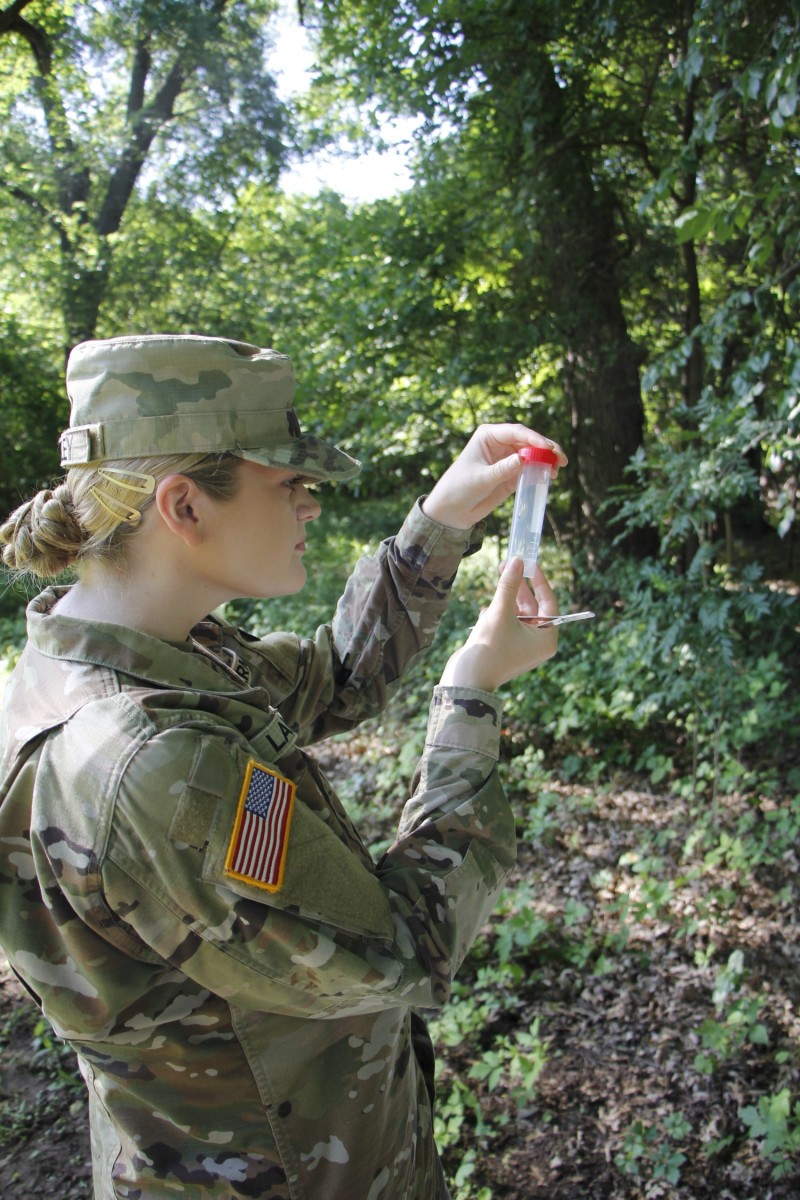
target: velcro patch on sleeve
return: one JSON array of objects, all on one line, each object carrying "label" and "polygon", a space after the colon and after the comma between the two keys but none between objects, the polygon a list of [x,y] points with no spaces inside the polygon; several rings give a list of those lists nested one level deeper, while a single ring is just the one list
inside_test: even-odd
[{"label": "velcro patch on sleeve", "polygon": [[296,788],[294,783],[250,758],[247,766],[239,799],[235,823],[225,862],[225,874],[272,892],[278,891],[282,885]]}]

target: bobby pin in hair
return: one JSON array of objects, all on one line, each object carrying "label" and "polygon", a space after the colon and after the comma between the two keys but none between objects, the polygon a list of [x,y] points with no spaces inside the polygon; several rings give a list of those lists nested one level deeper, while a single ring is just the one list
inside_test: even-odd
[{"label": "bobby pin in hair", "polygon": [[[142,494],[149,495],[153,493],[156,483],[155,478],[151,475],[130,470],[126,470],[109,467],[102,467],[97,469],[97,474],[109,482],[124,489]],[[126,481],[122,476],[141,481],[140,483]]]}]

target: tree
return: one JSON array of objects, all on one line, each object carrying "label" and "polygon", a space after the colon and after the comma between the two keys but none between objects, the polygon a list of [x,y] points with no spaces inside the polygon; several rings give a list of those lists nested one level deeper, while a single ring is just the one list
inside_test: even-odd
[{"label": "tree", "polygon": [[[650,523],[657,513],[663,534],[662,550],[689,561],[698,548],[723,538],[728,566],[735,566],[735,540],[745,540],[747,561],[756,555],[779,563],[781,577],[790,569],[797,512],[797,397],[800,372],[797,314],[800,297],[800,213],[796,181],[800,126],[798,120],[800,9],[795,0],[749,5],[739,0],[703,0],[690,6],[682,51],[667,82],[679,120],[679,138],[667,142],[650,127],[647,140],[653,148],[654,183],[640,196],[639,207],[654,229],[675,228],[675,249],[683,264],[683,320],[667,315],[653,344],[645,380],[661,435],[636,462],[637,490],[625,507],[628,518]],[[774,546],[776,531],[789,545]],[[666,297],[675,294],[674,283],[664,288]]]},{"label": "tree", "polygon": [[[691,0],[677,5],[660,0],[483,0],[386,3],[361,0],[309,0],[304,9],[316,30],[325,67],[320,82],[328,109],[337,89],[367,108],[416,113],[424,119],[417,178],[446,203],[419,239],[419,269],[427,269],[439,289],[448,278],[451,304],[437,304],[438,329],[464,324],[463,296],[470,295],[470,330],[491,329],[495,362],[505,351],[509,372],[546,379],[573,425],[572,450],[578,477],[573,527],[594,558],[611,537],[629,462],[642,463],[651,447],[675,451],[670,470],[681,473],[681,453],[691,445],[694,457],[683,473],[695,492],[724,476],[703,508],[709,528],[742,497],[757,498],[761,436],[775,446],[774,420],[736,423],[736,395],[767,360],[778,370],[784,352],[795,355],[785,324],[793,295],[796,254],[796,116],[798,17],[795,0],[752,6],[744,0]],[[638,508],[644,533],[674,515],[668,502]],[[726,428],[727,459],[714,455],[721,424]],[[765,337],[772,349],[750,354],[746,350]],[[648,387],[646,416],[639,375],[643,366]]]},{"label": "tree", "polygon": [[291,348],[329,426],[356,442],[375,432],[382,467],[362,482],[380,489],[437,468],[477,419],[527,419],[567,444],[573,467],[552,511],[569,495],[572,546],[597,562],[621,530],[628,551],[654,550],[653,529],[662,534],[662,551],[687,567],[699,544],[727,533],[728,550],[745,532],[763,546],[772,528],[790,536],[796,515],[799,210],[796,194],[798,0],[688,0],[678,5],[662,0],[306,0],[301,9],[316,31],[321,65],[317,111],[322,131],[351,126],[354,100],[369,124],[380,110],[421,116],[416,187],[388,202],[349,208],[334,196],[282,204],[271,184],[280,161],[281,118],[261,61],[271,0],[119,0],[96,4],[17,0],[0,12],[0,56],[9,69],[0,88],[5,204],[0,269],[23,343],[55,345],[53,312],[64,309],[65,340],[138,328],[213,329]]},{"label": "tree", "polygon": [[[416,109],[428,119],[428,139],[444,140],[433,131],[446,129],[445,139],[459,147],[447,159],[460,187],[449,191],[456,208],[438,222],[442,257],[463,285],[485,243],[487,223],[498,230],[496,255],[487,263],[475,313],[491,321],[493,333],[504,337],[507,365],[526,363],[542,347],[558,373],[551,383],[563,396],[572,462],[580,486],[574,492],[573,528],[583,545],[595,554],[607,539],[604,506],[644,437],[644,416],[638,376],[643,353],[629,335],[619,267],[631,250],[617,223],[617,200],[601,167],[609,139],[600,135],[601,121],[585,122],[586,97],[608,51],[607,44],[594,59],[581,45],[576,27],[584,5],[541,2],[374,5],[322,2],[312,8],[319,17],[322,50],[334,64],[346,55],[356,61],[347,78],[363,102],[371,88],[390,106]],[[420,165],[420,179],[438,186],[445,155],[427,150]],[[598,34],[585,24],[580,37],[598,42]],[[492,284],[498,275],[503,277],[502,294]],[[476,218],[468,221],[465,196]]]},{"label": "tree", "polygon": [[16,0],[0,12],[0,51],[9,75],[0,97],[5,194],[15,213],[5,218],[34,231],[45,255],[55,243],[60,261],[60,296],[66,348],[93,335],[108,288],[114,254],[130,199],[145,180],[153,196],[166,191],[200,203],[223,203],[245,179],[254,175],[276,179],[282,158],[285,117],[265,67],[266,21],[274,7],[273,0],[197,0],[119,0],[113,3],[55,3],[51,0]]},{"label": "tree", "polygon": [[0,320],[0,414],[2,418],[2,437],[0,441],[0,510],[5,515],[38,489],[49,485],[57,470],[57,439],[63,424],[63,404],[58,380],[42,357],[40,346],[25,335],[14,316]]}]

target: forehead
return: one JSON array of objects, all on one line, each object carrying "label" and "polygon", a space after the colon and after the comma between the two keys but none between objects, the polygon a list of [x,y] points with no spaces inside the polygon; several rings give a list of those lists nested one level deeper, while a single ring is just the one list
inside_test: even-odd
[{"label": "forehead", "polygon": [[239,485],[262,490],[280,486],[287,481],[293,479],[305,480],[298,472],[296,468],[275,467],[246,460],[241,460],[238,470]]}]

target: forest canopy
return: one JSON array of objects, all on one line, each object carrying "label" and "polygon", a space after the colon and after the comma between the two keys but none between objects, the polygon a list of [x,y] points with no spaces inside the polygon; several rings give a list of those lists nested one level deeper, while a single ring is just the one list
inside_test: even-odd
[{"label": "forest canopy", "polygon": [[[793,564],[795,550],[798,243],[796,5],[718,0],[697,4],[607,3],[304,3],[300,13],[319,54],[315,85],[292,114],[277,97],[269,64],[274,4],[221,0],[70,4],[18,0],[0,13],[2,88],[4,354],[11,356],[3,390],[5,502],[13,502],[19,485],[53,473],[53,411],[65,351],[84,337],[158,328],[219,331],[281,345],[295,355],[307,393],[323,398],[314,418],[371,447],[368,485],[437,468],[451,454],[451,436],[498,415],[544,423],[570,452],[572,485],[558,516],[563,540],[594,566],[614,539],[634,557],[660,552],[687,567],[699,547],[723,542],[729,566],[737,555]],[[280,172],[290,146],[343,136],[360,112],[364,139],[381,116],[411,114],[419,119],[414,188],[377,204],[346,206],[330,192],[301,203],[280,194]],[[23,413],[43,407],[42,419],[26,431]],[[27,370],[15,380],[14,362],[25,356]]]},{"label": "forest canopy", "polygon": [[[350,557],[434,478],[481,420],[522,420],[559,440],[571,459],[547,508],[551,567],[566,603],[590,604],[605,613],[605,639],[585,633],[578,654],[549,674],[555,705],[563,687],[575,688],[573,724],[588,747],[614,729],[615,755],[642,763],[641,733],[665,739],[664,756],[721,780],[721,761],[739,779],[753,745],[792,727],[784,700],[796,647],[793,618],[796,577],[800,255],[798,4],[788,2],[592,0],[403,0],[308,0],[296,8],[316,56],[309,90],[288,99],[275,90],[277,7],[271,0],[16,1],[0,11],[2,202],[2,493],[6,510],[58,475],[56,439],[65,417],[62,377],[65,354],[81,338],[142,331],[213,332],[276,347],[294,357],[304,418],[365,460],[363,475],[345,491],[359,502],[358,530],[344,536]],[[412,185],[376,202],[348,202],[331,190],[300,196],[282,191],[281,174],[290,158],[322,146],[378,143],[385,120],[413,117]],[[754,675],[769,682],[774,701],[746,736],[736,722]],[[506,531],[508,512],[489,524],[493,538]]]}]

